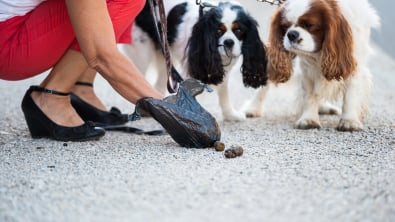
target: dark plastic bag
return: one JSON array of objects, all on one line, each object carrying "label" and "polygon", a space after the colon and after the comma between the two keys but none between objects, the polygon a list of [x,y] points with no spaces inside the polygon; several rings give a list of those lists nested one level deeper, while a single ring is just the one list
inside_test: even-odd
[{"label": "dark plastic bag", "polygon": [[163,100],[160,100],[152,98],[144,98],[139,100],[136,105],[136,113],[138,113],[141,108],[146,111],[163,126],[172,138],[180,145],[184,147],[203,148],[208,147],[212,147],[215,142],[220,140],[221,136],[221,132],[216,119],[199,104],[196,99],[195,96],[203,92],[207,86],[199,81],[194,79],[188,79],[180,84],[177,94],[168,97]]}]

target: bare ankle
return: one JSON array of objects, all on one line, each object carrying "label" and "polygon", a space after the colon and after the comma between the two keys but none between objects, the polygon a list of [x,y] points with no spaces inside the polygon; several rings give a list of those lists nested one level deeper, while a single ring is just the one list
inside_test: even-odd
[{"label": "bare ankle", "polygon": [[74,85],[72,92],[82,99],[83,100],[93,106],[103,111],[107,111],[107,109],[106,107],[97,96],[95,93],[93,88],[91,87],[76,85],[75,87]]},{"label": "bare ankle", "polygon": [[36,104],[46,116],[58,125],[72,127],[82,125],[84,122],[79,116],[71,105],[69,96],[61,96],[44,93],[33,92],[31,95],[33,100]]}]

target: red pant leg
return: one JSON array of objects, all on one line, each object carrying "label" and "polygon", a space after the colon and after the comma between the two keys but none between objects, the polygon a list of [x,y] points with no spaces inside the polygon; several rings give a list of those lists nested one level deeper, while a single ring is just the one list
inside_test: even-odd
[{"label": "red pant leg", "polygon": [[18,80],[28,78],[38,74],[52,67],[60,58],[65,52],[72,42],[75,37],[65,5],[64,0],[50,0],[44,2],[31,12],[23,16],[18,16],[0,23],[0,29],[2,33],[0,37],[0,45],[1,49],[0,56],[0,78],[8,80]]},{"label": "red pant leg", "polygon": [[[44,2],[31,12],[23,16],[18,16],[0,23],[0,79],[11,80],[19,80],[28,78],[38,74],[54,66],[66,51],[71,48],[75,49],[79,49],[75,36],[67,11],[64,0],[49,0]],[[110,16],[112,20],[117,41],[130,42],[131,38],[130,33],[130,28],[133,21],[144,5],[145,0],[108,0],[107,3]]]}]

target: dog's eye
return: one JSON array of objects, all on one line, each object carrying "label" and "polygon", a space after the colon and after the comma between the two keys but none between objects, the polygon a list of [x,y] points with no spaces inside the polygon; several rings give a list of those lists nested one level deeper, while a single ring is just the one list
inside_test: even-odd
[{"label": "dog's eye", "polygon": [[223,35],[226,31],[227,29],[225,25],[224,24],[220,24],[217,29],[217,37],[219,37]]},{"label": "dog's eye", "polygon": [[280,28],[284,33],[288,28],[288,26],[286,25],[281,25]]},{"label": "dog's eye", "polygon": [[233,31],[236,36],[236,37],[240,39],[242,37],[243,33],[243,31],[239,28],[234,30]]},{"label": "dog's eye", "polygon": [[306,21],[303,21],[301,24],[302,28],[307,29],[309,29],[314,25]]},{"label": "dog's eye", "polygon": [[224,29],[223,31],[220,27],[218,30],[217,28],[217,36],[222,36],[224,33]]},{"label": "dog's eye", "polygon": [[281,32],[284,34],[285,34],[288,29],[291,25],[289,22],[281,22],[280,27]]}]

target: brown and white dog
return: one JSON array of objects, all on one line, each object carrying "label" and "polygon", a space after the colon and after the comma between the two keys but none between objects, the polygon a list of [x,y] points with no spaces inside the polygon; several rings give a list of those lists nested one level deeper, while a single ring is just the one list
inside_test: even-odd
[{"label": "brown and white dog", "polygon": [[[279,83],[288,81],[296,65],[300,69],[299,82],[300,86],[298,98],[300,102],[301,114],[296,123],[296,127],[301,129],[320,128],[319,113],[334,114],[341,114],[337,129],[341,131],[355,131],[363,129],[362,121],[368,110],[368,102],[371,85],[371,74],[367,63],[371,49],[369,43],[371,29],[379,26],[379,17],[367,0],[287,0],[285,4],[278,9],[272,19],[268,51],[269,65],[269,79],[275,83]],[[342,111],[332,105],[328,105],[327,101],[334,101],[342,97]]]}]

